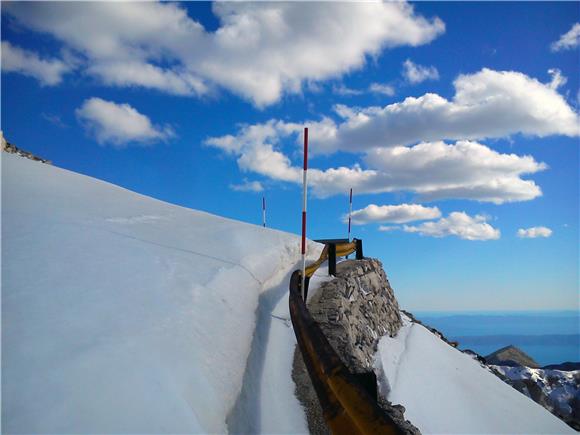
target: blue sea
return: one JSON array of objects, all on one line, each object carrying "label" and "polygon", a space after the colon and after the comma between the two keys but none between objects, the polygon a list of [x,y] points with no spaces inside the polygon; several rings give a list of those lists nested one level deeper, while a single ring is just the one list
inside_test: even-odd
[{"label": "blue sea", "polygon": [[505,346],[514,345],[521,349],[532,357],[541,366],[569,361],[576,362],[580,361],[580,311],[542,311],[492,312],[424,312],[419,311],[412,313],[416,318],[442,332],[448,339],[459,342],[460,349],[472,349],[483,357]]}]

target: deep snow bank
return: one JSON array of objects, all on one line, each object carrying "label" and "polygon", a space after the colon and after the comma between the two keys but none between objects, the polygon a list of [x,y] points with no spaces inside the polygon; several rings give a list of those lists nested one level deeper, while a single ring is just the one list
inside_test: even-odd
[{"label": "deep snow bank", "polygon": [[[254,332],[259,295],[282,281],[299,259],[299,237],[164,203],[91,178],[3,153],[2,167],[2,432],[54,432],[132,433],[226,432],[226,417],[241,389]],[[291,349],[293,339],[291,330],[285,343]],[[321,247],[313,244],[311,251],[315,257]]]},{"label": "deep snow bank", "polygon": [[543,408],[505,383],[469,356],[450,346],[419,324],[412,323],[404,315],[404,325],[395,338],[385,336],[380,340],[376,360],[376,368],[382,379],[381,392],[393,403],[403,405],[406,409],[405,416],[424,433],[440,433],[533,434],[537,433],[548,434],[575,433],[570,427]]}]

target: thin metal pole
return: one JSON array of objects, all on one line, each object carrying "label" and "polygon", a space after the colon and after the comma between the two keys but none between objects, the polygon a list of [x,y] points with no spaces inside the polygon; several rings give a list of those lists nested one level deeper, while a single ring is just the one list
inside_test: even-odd
[{"label": "thin metal pole", "polygon": [[263,195],[262,202],[263,220],[263,227],[266,227],[266,205],[265,198]]},{"label": "thin metal pole", "polygon": [[303,297],[306,295],[305,288],[305,279],[306,257],[306,223],[307,201],[307,190],[308,146],[308,128],[304,127],[304,155],[303,178],[303,197],[302,220],[302,242],[301,247],[302,263],[301,289]]},{"label": "thin metal pole", "polygon": [[352,188],[350,188],[349,210],[348,219],[348,241],[350,241],[351,227],[351,223],[352,205]]}]

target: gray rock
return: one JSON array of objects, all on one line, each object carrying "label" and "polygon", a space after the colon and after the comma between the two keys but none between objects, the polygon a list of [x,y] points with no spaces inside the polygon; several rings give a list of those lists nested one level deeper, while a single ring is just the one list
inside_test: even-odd
[{"label": "gray rock", "polygon": [[318,322],[329,341],[352,372],[356,373],[372,371],[378,341],[382,335],[388,334],[392,336],[397,333],[402,324],[397,301],[383,270],[381,262],[375,259],[365,259],[360,261],[348,260],[337,264],[337,277],[331,281],[323,283],[318,291],[309,302],[309,309],[314,319]]}]

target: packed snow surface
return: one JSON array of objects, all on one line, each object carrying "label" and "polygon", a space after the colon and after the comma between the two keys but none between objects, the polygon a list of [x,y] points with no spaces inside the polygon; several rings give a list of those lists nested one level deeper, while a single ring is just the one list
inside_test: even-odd
[{"label": "packed snow surface", "polygon": [[[236,425],[243,419],[254,432],[272,432],[274,428],[287,432],[306,432],[304,413],[294,396],[290,370],[295,340],[288,321],[287,294],[289,275],[299,261],[299,238],[293,235],[243,223],[164,203],[101,181],[2,152],[2,431],[12,433],[223,433],[228,431],[228,413]],[[250,392],[253,405],[239,408],[236,404],[242,390]],[[313,259],[320,253],[320,244],[309,245]]]},{"label": "packed snow surface", "polygon": [[576,433],[570,427],[539,405],[517,391],[480,365],[476,360],[450,346],[421,325],[412,323],[404,315],[404,324],[396,337],[383,337],[379,342],[376,363],[376,368],[379,374],[381,392],[393,403],[403,405],[406,409],[405,416],[424,433],[453,434],[549,434]]}]

